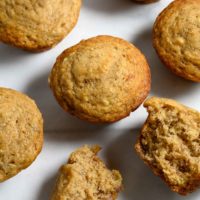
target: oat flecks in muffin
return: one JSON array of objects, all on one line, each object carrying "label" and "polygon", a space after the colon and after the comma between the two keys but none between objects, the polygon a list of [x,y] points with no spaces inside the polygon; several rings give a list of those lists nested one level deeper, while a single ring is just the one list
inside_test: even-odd
[{"label": "oat flecks in muffin", "polygon": [[26,50],[35,51],[40,51],[48,49],[56,45],[60,41],[72,30],[76,23],[80,12],[81,0],[42,0],[38,1],[32,0],[27,1],[23,0],[0,0],[0,41],[22,48]]},{"label": "oat flecks in muffin", "polygon": [[146,60],[142,53],[133,45],[122,39],[110,36],[98,36],[80,42],[80,43],[66,50],[58,57],[50,75],[49,80],[50,86],[55,96],[59,103],[64,109],[66,111],[82,119],[97,123],[107,123],[119,120],[127,116],[141,104],[146,97],[150,89],[150,71]]},{"label": "oat flecks in muffin", "polygon": [[57,181],[56,187],[51,200],[86,200],[84,199],[93,200],[114,200],[117,198],[118,194],[121,189],[122,185],[122,178],[119,172],[115,170],[111,170],[107,169],[104,163],[97,157],[97,153],[99,152],[100,148],[99,146],[87,147],[89,146],[83,146],[72,153],[69,159],[68,163],[61,167],[58,180]]},{"label": "oat flecks in muffin", "polygon": [[200,0],[175,0],[165,9],[161,13],[158,17],[154,25],[153,38],[155,48],[159,56],[165,65],[170,69],[177,75],[182,77],[193,81],[200,82],[200,61],[199,57],[200,53],[200,41],[199,37],[200,33]]},{"label": "oat flecks in muffin", "polygon": [[29,166],[35,159],[40,152],[43,144],[43,121],[42,116],[36,105],[33,100],[21,93],[10,89],[4,88],[0,88],[0,182],[4,181],[20,172],[23,169]]},{"label": "oat flecks in muffin", "polygon": [[140,137],[135,147],[137,151],[146,164],[150,166],[155,174],[162,177],[172,190],[181,194],[185,195],[198,187],[200,183],[200,113],[182,105],[173,100],[153,97],[146,101],[144,105],[147,109],[149,113],[147,120],[143,127]]}]

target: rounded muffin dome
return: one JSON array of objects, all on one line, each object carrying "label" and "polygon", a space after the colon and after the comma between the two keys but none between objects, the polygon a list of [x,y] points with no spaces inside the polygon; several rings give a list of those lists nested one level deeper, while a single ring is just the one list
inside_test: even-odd
[{"label": "rounded muffin dome", "polygon": [[154,46],[160,58],[167,67],[173,72],[177,75],[189,80],[200,82],[200,61],[199,57],[200,53],[200,41],[199,37],[200,33],[200,0],[176,0],[171,3],[158,17],[155,23],[153,33]]},{"label": "rounded muffin dome", "polygon": [[61,106],[68,112],[82,119],[97,123],[112,122],[119,120],[127,116],[141,104],[146,97],[150,89],[150,70],[145,58],[141,52],[133,45],[122,39],[110,36],[98,36],[80,42],[80,43],[64,51],[57,59],[49,78],[49,82],[55,96]]},{"label": "rounded muffin dome", "polygon": [[42,116],[35,103],[30,98],[23,94],[13,90],[5,88],[0,88],[0,182],[4,181],[20,172],[23,169],[29,166],[35,159],[41,150],[43,143],[43,121]]},{"label": "rounded muffin dome", "polygon": [[33,51],[39,51],[48,49],[56,45],[60,41],[72,30],[76,23],[80,12],[81,0],[42,0],[38,1],[32,0],[27,1],[21,0],[17,0],[13,1],[9,0],[0,0],[0,41],[28,50]]}]

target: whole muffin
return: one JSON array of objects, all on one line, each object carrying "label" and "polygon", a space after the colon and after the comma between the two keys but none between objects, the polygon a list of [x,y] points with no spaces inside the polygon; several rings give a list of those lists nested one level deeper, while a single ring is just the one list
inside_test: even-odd
[{"label": "whole muffin", "polygon": [[64,51],[57,59],[49,78],[49,82],[55,96],[59,103],[64,109],[66,111],[82,119],[97,123],[112,122],[119,120],[127,116],[139,106],[147,96],[150,89],[150,70],[145,58],[139,50],[131,44],[119,38],[108,36],[99,36],[79,42],[80,43]]},{"label": "whole muffin", "polygon": [[25,95],[13,90],[4,88],[0,88],[0,182],[4,181],[20,172],[23,169],[29,166],[35,159],[40,152],[43,144],[43,121],[42,116],[35,103],[30,98]]},{"label": "whole muffin", "polygon": [[22,0],[0,0],[0,41],[7,43],[26,50],[35,51],[40,51],[48,49],[55,45],[65,37],[72,29],[75,25],[77,21],[80,12],[81,0],[41,0],[37,1],[33,0],[26,1]]},{"label": "whole muffin", "polygon": [[177,192],[182,195],[185,195],[194,190],[197,189],[200,184],[200,112],[187,107],[171,99],[152,97],[143,104],[147,108],[149,115],[143,127],[138,141],[135,147],[137,152],[147,165],[152,169],[154,173],[162,178],[174,192]]},{"label": "whole muffin", "polygon": [[200,22],[200,0],[175,0],[159,15],[155,23],[153,33],[153,40],[154,46],[159,56],[165,65],[170,69],[176,74],[186,79],[191,80],[196,82],[200,82],[200,61],[199,57],[200,53],[200,28],[199,30]]},{"label": "whole muffin", "polygon": [[119,193],[122,187],[122,178],[120,174],[117,170],[109,170],[102,161],[97,155],[100,149],[99,145],[90,147],[86,145],[75,151],[71,154],[67,164],[63,165],[59,171],[59,175],[54,192],[51,200],[112,200],[116,200]]}]

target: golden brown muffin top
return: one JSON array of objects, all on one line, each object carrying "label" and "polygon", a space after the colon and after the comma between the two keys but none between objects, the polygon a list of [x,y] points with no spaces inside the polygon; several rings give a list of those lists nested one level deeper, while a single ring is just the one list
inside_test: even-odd
[{"label": "golden brown muffin top", "polygon": [[140,138],[136,146],[136,150],[144,160],[153,170],[155,174],[161,176],[165,180],[172,190],[181,194],[184,195],[196,189],[200,184],[200,113],[197,111],[187,107],[173,100],[154,97],[147,100],[144,104],[149,113],[147,120],[143,127]]},{"label": "golden brown muffin top", "polygon": [[77,19],[79,15],[81,0],[13,0],[0,0],[0,41],[11,44],[13,45],[27,50],[36,51],[44,50],[52,47],[61,40],[69,33],[76,23]]},{"label": "golden brown muffin top", "polygon": [[131,44],[121,39],[110,36],[99,36],[79,42],[80,43],[64,51],[58,58],[53,68],[49,78],[50,86],[53,90],[55,96],[62,107],[66,110],[82,119],[88,120],[92,122],[112,122],[120,119],[126,116],[138,107],[147,95],[150,89],[150,70],[145,58],[137,48]]},{"label": "golden brown muffin top", "polygon": [[178,75],[190,80],[200,82],[200,61],[199,57],[200,53],[200,41],[199,37],[200,33],[200,0],[175,0],[159,15],[155,23],[154,28],[154,44],[155,48],[161,59],[164,63],[168,67],[174,72]]},{"label": "golden brown muffin top", "polygon": [[58,178],[55,190],[53,194],[52,200],[86,200],[84,199],[91,200],[116,200],[118,193],[121,189],[122,185],[122,178],[119,172],[115,170],[111,170],[107,169],[104,163],[97,157],[97,153],[99,152],[100,148],[99,146],[87,147],[89,146],[83,146],[72,153],[67,164],[62,166],[60,170],[59,178]]},{"label": "golden brown muffin top", "polygon": [[29,166],[33,161],[41,150],[43,142],[43,122],[41,114],[34,102],[34,101],[25,95],[13,90],[4,88],[0,88],[0,182],[1,182],[15,175],[23,169]]}]

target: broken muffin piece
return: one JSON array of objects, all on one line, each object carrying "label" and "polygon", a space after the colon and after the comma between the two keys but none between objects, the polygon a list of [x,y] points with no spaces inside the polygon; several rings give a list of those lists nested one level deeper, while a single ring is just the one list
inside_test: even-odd
[{"label": "broken muffin piece", "polygon": [[197,188],[200,184],[200,113],[190,108],[184,106],[173,100],[161,98],[153,97],[145,101],[144,105],[147,109],[149,115],[144,125],[140,136],[135,148],[137,152],[147,165],[152,169],[154,173],[162,178],[170,187],[175,192],[177,192],[183,196]]},{"label": "broken muffin piece", "polygon": [[115,200],[122,186],[122,178],[119,172],[115,170],[111,170],[107,169],[104,163],[97,157],[97,153],[102,149],[98,146],[89,147],[87,146],[83,146],[72,153],[69,159],[67,164],[66,164],[61,167],[55,190],[52,197],[52,200]]}]

